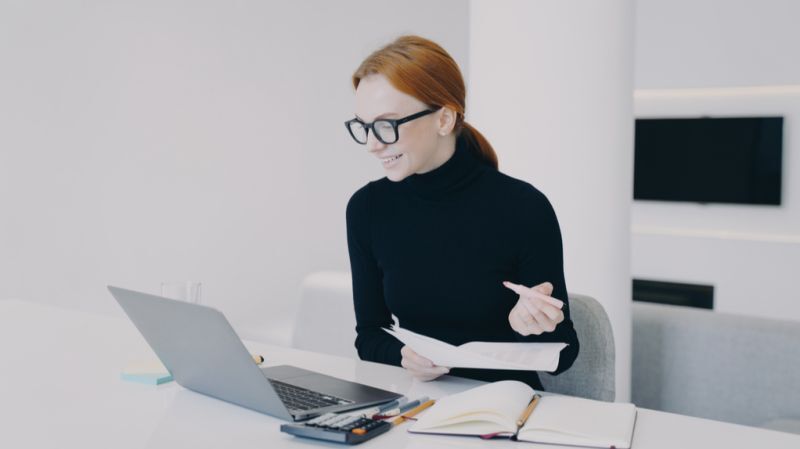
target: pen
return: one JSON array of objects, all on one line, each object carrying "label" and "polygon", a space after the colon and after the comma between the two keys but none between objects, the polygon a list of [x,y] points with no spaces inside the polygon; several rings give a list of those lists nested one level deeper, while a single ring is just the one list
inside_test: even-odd
[{"label": "pen", "polygon": [[424,396],[418,399],[404,404],[399,407],[399,413],[402,414],[411,409],[427,401],[428,401],[429,397],[428,396]]},{"label": "pen", "polygon": [[357,410],[353,412],[345,413],[350,416],[364,417],[365,418],[370,417],[376,414],[380,413],[381,408],[376,406],[377,407],[372,407],[365,409]]},{"label": "pen", "polygon": [[397,407],[381,412],[377,415],[372,418],[374,419],[382,419],[396,416],[400,415],[424,402],[428,400],[427,395],[421,398],[407,403],[401,406]]},{"label": "pen", "polygon": [[394,400],[390,402],[381,407],[380,408],[376,414],[380,414],[389,410],[393,409],[393,408],[401,406],[400,400]]},{"label": "pen", "polygon": [[384,405],[379,408],[375,415],[381,415],[386,412],[392,410],[403,407],[407,402],[407,398],[403,397],[403,398],[392,401]]},{"label": "pen", "polygon": [[379,405],[364,409],[359,409],[345,414],[349,416],[368,418],[373,418],[371,417],[377,416],[385,410],[398,406],[400,400],[394,400],[382,405],[384,406]]},{"label": "pen", "polygon": [[252,358],[257,365],[263,364],[264,360],[263,356],[259,355],[252,355]]},{"label": "pen", "polygon": [[541,397],[539,394],[535,394],[534,396],[516,423],[518,428],[523,426],[531,414],[538,403],[538,402]]},{"label": "pen", "polygon": [[379,409],[378,412],[370,416],[370,418],[376,420],[383,419],[387,418],[386,413],[394,410],[394,414],[390,416],[396,416],[397,413],[399,413],[399,409],[408,403],[408,398],[404,396],[388,403]]},{"label": "pen", "polygon": [[401,415],[391,422],[392,426],[398,425],[402,423],[406,420],[411,418],[422,411],[433,405],[436,402],[433,400],[427,400],[427,401],[417,406],[411,410]]}]

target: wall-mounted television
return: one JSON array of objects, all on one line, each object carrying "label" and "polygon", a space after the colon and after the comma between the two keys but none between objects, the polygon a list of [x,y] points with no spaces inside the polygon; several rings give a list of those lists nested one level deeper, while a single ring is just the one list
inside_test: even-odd
[{"label": "wall-mounted television", "polygon": [[697,118],[638,118],[635,124],[634,200],[647,200],[768,205],[781,205],[783,127],[783,117],[701,117]]}]

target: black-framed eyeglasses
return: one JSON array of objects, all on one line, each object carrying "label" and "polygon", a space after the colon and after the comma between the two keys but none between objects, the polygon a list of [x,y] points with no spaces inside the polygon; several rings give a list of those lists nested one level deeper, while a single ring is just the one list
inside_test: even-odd
[{"label": "black-framed eyeglasses", "polygon": [[385,144],[392,144],[398,141],[399,137],[398,126],[402,124],[430,114],[437,111],[439,109],[429,109],[398,119],[380,119],[376,120],[371,123],[366,123],[357,117],[344,123],[353,139],[358,143],[363,145],[367,143],[368,133],[371,128],[377,140]]}]

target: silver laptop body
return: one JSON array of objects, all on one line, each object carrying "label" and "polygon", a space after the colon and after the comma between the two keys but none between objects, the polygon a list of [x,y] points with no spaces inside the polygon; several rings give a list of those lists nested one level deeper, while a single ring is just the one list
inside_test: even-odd
[{"label": "silver laptop body", "polygon": [[[303,420],[329,412],[337,412],[364,407],[393,400],[402,395],[287,365],[259,368],[223,314],[214,308],[170,299],[108,285],[109,290],[179,385],[190,390],[286,420]],[[297,387],[319,394],[332,404],[323,406],[298,405]],[[276,388],[286,400],[285,404]]]}]

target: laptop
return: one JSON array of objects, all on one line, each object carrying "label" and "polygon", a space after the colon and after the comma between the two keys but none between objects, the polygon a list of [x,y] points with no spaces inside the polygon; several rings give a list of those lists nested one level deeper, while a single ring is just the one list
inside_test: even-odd
[{"label": "laptop", "polygon": [[214,308],[170,299],[108,285],[109,290],[179,385],[190,390],[279,418],[296,422],[330,412],[338,412],[370,406],[400,398],[399,394],[288,365],[261,368],[255,362],[223,314]]}]

